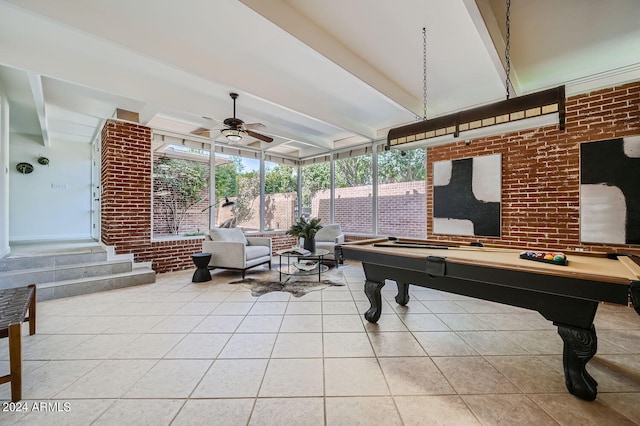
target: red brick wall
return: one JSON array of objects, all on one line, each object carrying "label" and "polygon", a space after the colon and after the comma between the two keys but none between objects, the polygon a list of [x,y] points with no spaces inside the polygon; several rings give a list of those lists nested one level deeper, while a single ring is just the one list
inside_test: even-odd
[{"label": "red brick wall", "polygon": [[[426,238],[426,226],[425,181],[420,181],[387,184],[378,185],[378,234],[420,238]],[[342,225],[343,232],[361,234],[369,234],[373,233],[372,212],[372,185],[335,189],[335,207],[334,222]],[[321,218],[323,223],[329,223],[330,217],[330,190],[321,190],[316,193],[311,201],[311,216]]]},{"label": "red brick wall", "polygon": [[151,237],[151,133],[149,128],[139,125],[108,120],[102,131],[102,160],[101,181],[102,187],[101,212],[102,240],[105,244],[115,246],[117,253],[132,252],[149,244]]},{"label": "red brick wall", "polygon": [[[297,203],[297,193],[279,193],[275,194],[265,194],[265,230],[288,230],[295,221],[295,207]],[[259,221],[259,213],[257,217]]]},{"label": "red brick wall", "polygon": [[[274,231],[282,230],[287,231],[295,221],[294,213],[297,200],[297,194],[289,192],[287,193],[265,194],[265,230]],[[251,219],[238,223],[239,227],[251,230],[260,230],[260,201],[258,196],[253,202]],[[218,208],[216,212],[217,216],[217,223],[219,224],[232,217],[232,209],[228,208]],[[230,201],[236,201],[236,197],[230,197]]]},{"label": "red brick wall", "polygon": [[547,249],[570,250],[577,248],[591,251],[631,251],[640,253],[640,246],[615,246],[600,244],[581,244],[579,238],[579,147],[581,143],[640,134],[640,81],[628,84],[567,98],[566,130],[559,130],[556,125],[509,134],[482,138],[429,148],[427,152],[427,231],[430,239],[461,241],[475,241],[479,239],[433,234],[432,205],[433,163],[437,161],[458,159],[493,154],[502,154],[502,236],[498,238],[481,238],[480,240],[501,245]]}]

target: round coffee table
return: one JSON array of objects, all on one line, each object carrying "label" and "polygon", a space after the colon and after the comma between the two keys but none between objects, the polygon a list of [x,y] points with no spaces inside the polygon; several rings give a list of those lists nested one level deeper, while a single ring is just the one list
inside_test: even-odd
[{"label": "round coffee table", "polygon": [[[282,274],[289,275],[318,275],[318,281],[321,281],[321,274],[328,271],[330,268],[322,263],[325,255],[329,254],[329,251],[325,249],[318,249],[314,252],[304,254],[295,252],[295,248],[284,250],[276,253],[280,256],[280,266],[278,267],[279,273],[279,281],[282,281]],[[293,258],[315,261],[317,264],[314,269],[307,270],[299,269],[299,267],[295,266],[289,261]],[[281,261],[284,256],[287,260],[287,264],[285,266]]]},{"label": "round coffee table", "polygon": [[207,267],[212,257],[211,253],[200,253],[198,254],[193,254],[192,259],[194,263],[197,268],[192,278],[192,282],[204,282],[212,280],[211,275]]}]

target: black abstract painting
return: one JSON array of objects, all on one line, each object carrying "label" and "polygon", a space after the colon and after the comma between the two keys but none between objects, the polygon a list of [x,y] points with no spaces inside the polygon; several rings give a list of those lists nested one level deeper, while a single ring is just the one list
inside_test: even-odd
[{"label": "black abstract painting", "polygon": [[582,242],[622,244],[640,244],[640,136],[635,136],[580,144],[580,237]]},{"label": "black abstract painting", "polygon": [[434,221],[433,232],[437,234],[445,234],[500,237],[501,211],[501,156],[498,154],[465,159],[438,162],[434,162],[434,188],[433,211]]}]

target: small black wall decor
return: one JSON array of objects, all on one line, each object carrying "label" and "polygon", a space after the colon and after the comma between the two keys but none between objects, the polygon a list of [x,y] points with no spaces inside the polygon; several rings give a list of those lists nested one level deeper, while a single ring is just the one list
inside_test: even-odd
[{"label": "small black wall decor", "polygon": [[434,162],[433,195],[433,233],[438,234],[446,234],[472,236],[482,236],[499,237],[501,229],[501,154],[490,155],[457,160]]},{"label": "small black wall decor", "polygon": [[580,144],[580,238],[582,242],[618,244],[640,244],[640,135],[585,143]]}]

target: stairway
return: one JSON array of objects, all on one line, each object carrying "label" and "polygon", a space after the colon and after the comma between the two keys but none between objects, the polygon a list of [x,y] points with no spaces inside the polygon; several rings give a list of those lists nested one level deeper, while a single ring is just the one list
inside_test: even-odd
[{"label": "stairway", "polygon": [[0,289],[9,288],[37,283],[37,300],[40,301],[80,295],[144,284],[155,283],[155,274],[148,263],[133,263],[133,255],[115,255],[112,249],[94,241],[84,242],[28,243],[12,244],[10,253],[0,260]]}]

